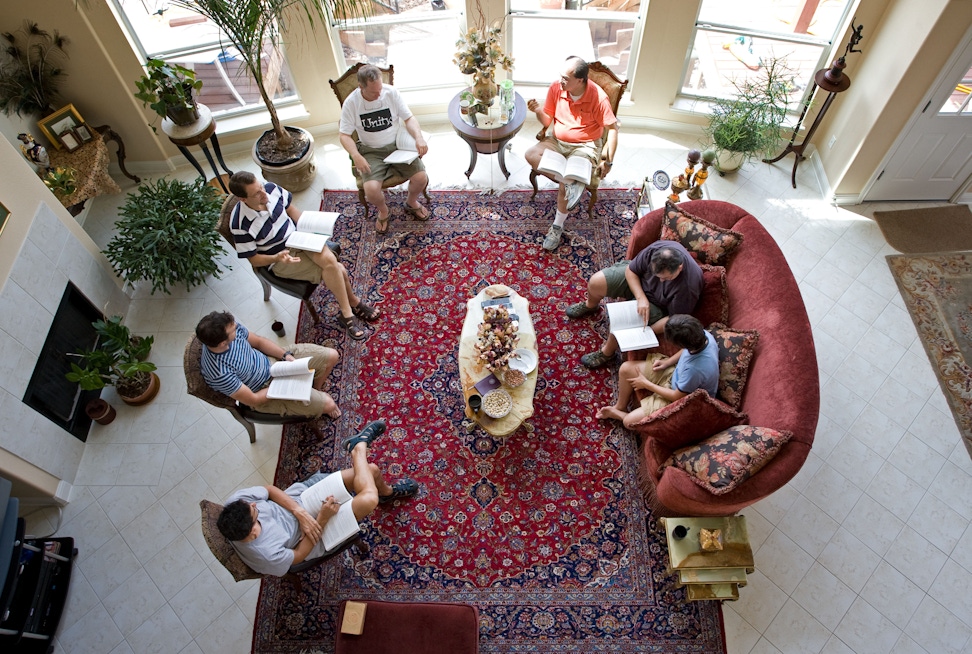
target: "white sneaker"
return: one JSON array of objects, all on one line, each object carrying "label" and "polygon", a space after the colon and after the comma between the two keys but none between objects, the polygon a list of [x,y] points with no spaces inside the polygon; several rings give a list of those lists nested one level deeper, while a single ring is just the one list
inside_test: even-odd
[{"label": "white sneaker", "polygon": [[551,252],[555,250],[559,247],[564,227],[552,224],[547,233],[543,241],[542,248]]},{"label": "white sneaker", "polygon": [[568,211],[572,210],[578,203],[585,189],[585,185],[580,182],[572,182],[566,185],[565,190]]}]

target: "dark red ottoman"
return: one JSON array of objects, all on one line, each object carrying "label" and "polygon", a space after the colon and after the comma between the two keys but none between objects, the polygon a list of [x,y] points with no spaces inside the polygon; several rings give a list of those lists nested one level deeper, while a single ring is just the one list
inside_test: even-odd
[{"label": "dark red ottoman", "polygon": [[359,635],[340,634],[340,626],[343,621],[345,602],[341,603],[337,622],[335,654],[478,654],[478,609],[472,605],[448,603],[408,603],[355,600],[365,602],[367,606],[363,633]]}]

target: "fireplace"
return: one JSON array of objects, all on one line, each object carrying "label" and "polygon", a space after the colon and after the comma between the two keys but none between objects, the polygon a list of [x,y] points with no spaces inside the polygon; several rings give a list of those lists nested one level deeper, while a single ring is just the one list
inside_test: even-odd
[{"label": "fireplace", "polygon": [[105,316],[70,281],[64,291],[50,329],[23,398],[23,402],[82,441],[86,440],[91,421],[84,412],[85,405],[91,400],[100,396],[100,390],[82,391],[77,383],[69,382],[64,375],[69,372],[72,358],[68,354],[94,348],[98,337],[91,323]]}]

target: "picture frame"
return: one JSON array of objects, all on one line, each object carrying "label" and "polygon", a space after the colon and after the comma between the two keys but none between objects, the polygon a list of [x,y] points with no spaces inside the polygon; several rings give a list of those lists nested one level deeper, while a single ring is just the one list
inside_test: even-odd
[{"label": "picture frame", "polygon": [[10,214],[9,210],[0,202],[0,234],[2,234],[6,223]]},{"label": "picture frame", "polygon": [[83,125],[84,121],[73,104],[69,104],[37,122],[38,126],[47,139],[58,149],[68,149],[60,139],[59,135],[66,132],[71,132],[75,140],[80,144],[79,137],[73,133],[79,126]]},{"label": "picture frame", "polygon": [[77,135],[79,136],[82,143],[86,143],[91,140],[93,136],[86,124],[81,124],[76,129]]},{"label": "picture frame", "polygon": [[72,152],[81,147],[81,139],[76,130],[67,130],[60,133],[58,137],[64,147],[68,152]]}]

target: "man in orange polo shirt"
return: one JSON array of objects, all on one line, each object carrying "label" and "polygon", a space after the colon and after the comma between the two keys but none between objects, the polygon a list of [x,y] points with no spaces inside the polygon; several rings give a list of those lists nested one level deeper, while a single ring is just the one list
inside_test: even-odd
[{"label": "man in orange polo shirt", "polygon": [[[589,159],[593,167],[599,167],[599,177],[605,177],[612,167],[617,145],[618,123],[605,93],[597,84],[588,82],[588,64],[579,57],[571,56],[564,63],[564,72],[559,81],[550,84],[543,109],[535,99],[528,100],[528,109],[534,112],[544,127],[548,127],[546,138],[528,150],[524,156],[533,168],[537,168],[545,150],[552,149],[567,157],[578,155]],[[582,182],[560,183],[558,190],[557,211],[554,221],[544,239],[542,248],[553,252],[559,246],[567,213],[576,206],[585,187]],[[608,130],[603,160],[595,142],[603,136],[604,130]]]}]

